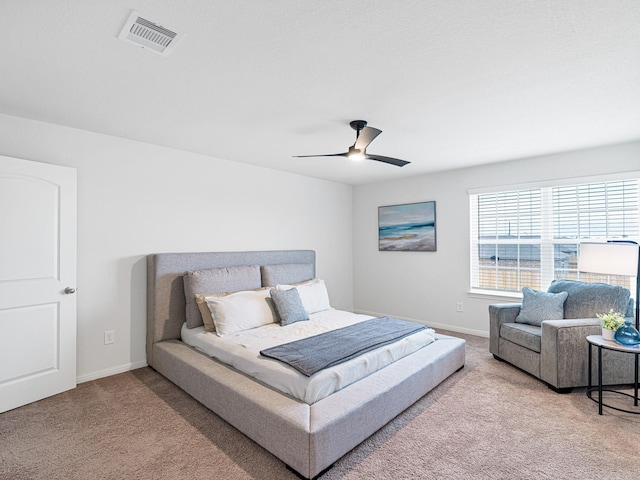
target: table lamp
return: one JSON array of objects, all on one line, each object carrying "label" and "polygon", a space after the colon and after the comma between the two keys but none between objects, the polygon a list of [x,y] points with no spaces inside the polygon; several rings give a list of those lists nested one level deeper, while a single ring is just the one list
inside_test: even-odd
[{"label": "table lamp", "polygon": [[639,301],[640,283],[639,244],[633,241],[619,240],[614,240],[604,243],[580,243],[579,271],[587,273],[593,273],[624,276],[635,277],[636,281],[635,308],[635,328],[640,329]]}]

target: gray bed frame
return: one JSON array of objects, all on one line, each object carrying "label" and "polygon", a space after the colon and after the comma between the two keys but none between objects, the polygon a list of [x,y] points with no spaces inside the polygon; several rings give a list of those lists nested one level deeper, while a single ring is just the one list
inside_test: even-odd
[{"label": "gray bed frame", "polygon": [[465,341],[454,337],[437,335],[438,341],[311,405],[307,404],[271,388],[197,351],[181,341],[181,327],[185,320],[185,299],[182,277],[186,271],[223,267],[253,265],[313,264],[315,273],[315,252],[308,250],[283,251],[154,254],[147,257],[147,361],[149,365],[229,423],[277,457],[302,477],[313,478],[325,471],[336,461],[464,365],[465,359]]}]

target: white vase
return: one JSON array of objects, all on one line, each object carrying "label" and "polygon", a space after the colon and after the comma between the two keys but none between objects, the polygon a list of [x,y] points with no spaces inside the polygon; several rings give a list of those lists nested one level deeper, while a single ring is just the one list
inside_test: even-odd
[{"label": "white vase", "polygon": [[602,328],[602,336],[605,340],[614,341],[615,339],[615,331],[613,330]]}]

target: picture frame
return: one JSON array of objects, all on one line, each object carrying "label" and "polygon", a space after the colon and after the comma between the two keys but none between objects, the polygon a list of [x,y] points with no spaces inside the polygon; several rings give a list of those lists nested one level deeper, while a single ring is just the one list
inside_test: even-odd
[{"label": "picture frame", "polygon": [[379,251],[398,251],[431,252],[437,251],[436,218],[436,201],[431,201],[394,205],[378,206],[378,221]]}]

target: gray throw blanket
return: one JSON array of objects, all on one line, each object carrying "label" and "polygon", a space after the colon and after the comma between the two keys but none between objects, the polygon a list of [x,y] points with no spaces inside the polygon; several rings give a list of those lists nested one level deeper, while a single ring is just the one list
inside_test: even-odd
[{"label": "gray throw blanket", "polygon": [[291,366],[305,375],[310,376],[323,369],[339,364],[364,353],[394,342],[428,327],[418,323],[387,317],[379,317],[342,328],[303,339],[269,348],[261,351],[261,355],[281,361]]}]

